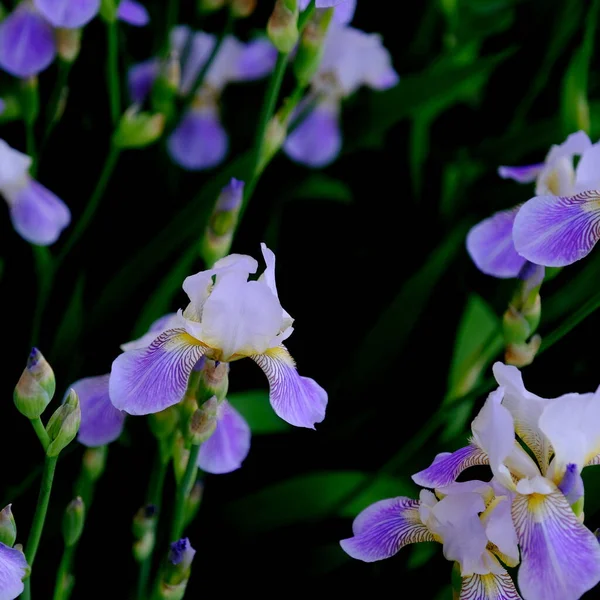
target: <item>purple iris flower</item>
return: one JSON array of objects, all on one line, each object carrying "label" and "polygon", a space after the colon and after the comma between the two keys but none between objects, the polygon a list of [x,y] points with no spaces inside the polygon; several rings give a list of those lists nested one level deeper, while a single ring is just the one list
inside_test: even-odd
[{"label": "purple iris flower", "polygon": [[[357,0],[317,0],[316,5],[317,8],[335,8],[333,18],[335,22],[342,24],[347,24],[351,22],[355,12],[357,3]],[[311,0],[299,0],[299,6],[300,10],[305,10],[309,4]]]},{"label": "purple iris flower", "polygon": [[23,553],[19,550],[0,543],[0,600],[13,600],[19,596],[24,590],[24,585],[22,581],[25,577],[28,569],[28,565]]}]

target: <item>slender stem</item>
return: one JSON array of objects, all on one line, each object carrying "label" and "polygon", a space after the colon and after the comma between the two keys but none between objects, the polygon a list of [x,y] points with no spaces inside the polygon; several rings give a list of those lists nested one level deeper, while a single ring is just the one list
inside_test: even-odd
[{"label": "slender stem", "polygon": [[40,418],[35,419],[31,419],[31,423],[43,447],[44,451],[46,451],[50,443],[50,439],[42,422]]},{"label": "slender stem", "polygon": [[38,284],[38,291],[36,300],[36,304],[32,321],[31,346],[35,346],[39,344],[39,340],[42,320],[45,309],[51,290],[54,272],[53,259],[52,255],[47,247],[37,246],[33,246],[33,250]]},{"label": "slender stem", "polygon": [[100,201],[116,165],[121,151],[116,147],[112,145],[106,160],[100,177],[83,213],[61,251],[57,259],[57,264],[61,263],[81,237],[89,225],[98,207]]},{"label": "slender stem", "polygon": [[73,63],[63,60],[59,60],[58,65],[58,75],[50,98],[47,106],[46,115],[46,126],[42,143],[42,148],[46,144],[54,128],[59,122],[62,115],[59,113],[59,109],[67,83],[69,74]]},{"label": "slender stem", "polygon": [[73,555],[76,547],[74,544],[70,546],[65,546],[59,567],[57,573],[54,591],[53,600],[67,600],[70,594],[70,587],[67,582],[69,575]]},{"label": "slender stem", "polygon": [[188,462],[184,476],[178,487],[176,495],[171,531],[170,536],[170,541],[175,541],[181,538],[184,527],[185,509],[186,499],[194,482],[194,479],[197,473],[197,461],[200,448],[200,444],[191,446]]},{"label": "slender stem", "polygon": [[107,65],[107,75],[110,103],[110,109],[112,122],[115,126],[119,119],[121,112],[120,83],[119,78],[118,49],[118,23],[116,19],[107,24],[107,40],[108,44]]},{"label": "slender stem", "polygon": [[36,172],[37,164],[36,145],[34,127],[35,123],[31,119],[26,119],[25,122],[26,144],[26,152],[32,159],[32,165],[30,169],[30,174],[34,177]]},{"label": "slender stem", "polygon": [[170,41],[170,37],[171,31],[175,25],[177,21],[179,12],[179,0],[169,0],[167,6],[166,19],[165,23],[166,27],[165,36],[165,48],[169,49]]}]

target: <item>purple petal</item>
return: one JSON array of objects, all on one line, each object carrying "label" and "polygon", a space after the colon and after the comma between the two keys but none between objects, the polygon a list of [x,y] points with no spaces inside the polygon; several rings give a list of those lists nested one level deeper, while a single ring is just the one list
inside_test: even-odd
[{"label": "purple petal", "polygon": [[357,0],[342,0],[335,9],[333,19],[338,23],[344,25],[349,24],[353,19],[356,8]]},{"label": "purple petal", "polygon": [[471,228],[467,236],[466,243],[468,253],[479,270],[486,274],[500,278],[510,278],[517,277],[525,264],[525,259],[517,253],[513,241],[513,224],[519,209],[518,205],[512,209],[498,212]]},{"label": "purple petal", "polygon": [[413,481],[422,487],[431,488],[438,488],[446,486],[454,482],[459,475],[466,469],[472,466],[481,465],[489,465],[489,460],[487,454],[473,444],[471,444],[452,453],[441,453],[436,456],[431,466],[424,470],[419,472],[412,476]]},{"label": "purple petal", "polygon": [[17,77],[24,78],[36,75],[48,67],[53,61],[56,54],[56,47],[53,29],[49,23],[28,4],[24,3],[0,23],[0,67],[9,73]]},{"label": "purple petal", "polygon": [[534,197],[522,206],[515,220],[513,231],[513,236],[516,249],[526,259],[538,264],[556,267],[569,265],[586,256],[592,249],[600,237],[600,192],[591,191],[582,193],[572,197],[542,196]]},{"label": "purple petal", "polygon": [[9,203],[11,220],[14,228],[24,239],[33,244],[44,246],[54,243],[58,238],[65,227],[69,225],[71,217],[68,207],[55,195],[46,188],[34,180],[29,180],[26,186],[19,190]]},{"label": "purple petal", "polygon": [[277,50],[267,38],[260,38],[245,44],[245,45],[239,57],[237,70],[238,72],[237,78],[241,81],[247,81],[259,79],[271,73],[275,65],[277,57]]},{"label": "purple petal", "polygon": [[537,163],[532,165],[520,166],[500,166],[498,169],[499,176],[504,179],[511,179],[521,183],[529,183],[534,182],[545,166],[545,163]]},{"label": "purple petal", "polygon": [[99,11],[100,7],[100,0],[34,0],[34,4],[37,9],[54,27],[61,28],[73,29],[82,27],[94,18]]},{"label": "purple petal", "polygon": [[120,435],[124,426],[125,414],[113,406],[109,394],[109,374],[100,376],[85,378],[77,381],[71,386],[79,396],[81,412],[81,423],[78,435],[78,441],[87,447],[95,447],[107,444],[117,439]]},{"label": "purple petal", "polygon": [[19,596],[23,591],[24,587],[22,580],[25,576],[28,566],[23,553],[18,550],[9,547],[4,544],[0,543],[0,600],[13,600]]},{"label": "purple petal", "polygon": [[304,165],[317,168],[329,165],[336,159],[340,152],[342,144],[342,140],[337,111],[328,105],[322,104],[316,107],[288,137],[284,145],[284,152],[293,160]]},{"label": "purple petal", "polygon": [[121,0],[117,12],[117,16],[120,20],[129,24],[129,25],[141,27],[146,26],[150,20],[149,14],[146,8],[140,3],[133,0]]},{"label": "purple petal", "polygon": [[125,352],[114,360],[109,382],[109,395],[114,406],[130,414],[141,415],[159,412],[179,402],[184,396],[193,367],[204,354],[205,348],[182,329],[171,329],[161,334],[148,347]]},{"label": "purple petal", "polygon": [[421,521],[419,514],[419,501],[404,497],[399,497],[379,501],[362,511],[353,522],[353,537],[339,541],[342,549],[353,558],[367,562],[373,562],[394,556],[404,546],[411,543],[430,541],[434,541],[433,535]]},{"label": "purple petal", "polygon": [[168,139],[168,149],[171,159],[181,167],[187,170],[194,171],[209,169],[218,166],[224,159],[228,150],[228,136],[216,114],[208,111],[196,111],[192,110],[187,113]]},{"label": "purple petal", "polygon": [[141,104],[150,93],[159,72],[159,62],[155,59],[149,59],[130,68],[128,72],[128,86],[131,99],[135,102]]},{"label": "purple petal", "polygon": [[334,7],[348,0],[316,0],[315,4],[317,8],[327,8]]},{"label": "purple petal", "polygon": [[240,468],[250,449],[251,432],[246,420],[225,400],[219,407],[219,414],[217,428],[211,437],[201,445],[198,461],[198,466],[207,473],[216,474],[228,473]]},{"label": "purple petal", "polygon": [[565,497],[569,505],[573,506],[584,494],[584,483],[579,470],[576,464],[572,463],[567,465],[564,476],[558,486]]},{"label": "purple petal", "polygon": [[575,515],[561,492],[556,490],[546,496],[538,493],[527,495],[517,494],[513,502],[512,514],[521,550],[521,564],[518,576],[519,587],[526,600],[576,600],[600,581],[600,545],[594,534],[583,525]]},{"label": "purple petal", "polygon": [[483,575],[477,574],[462,578],[462,585],[459,600],[521,600],[521,596],[519,595],[509,574],[505,570],[501,573],[497,574],[491,573]]},{"label": "purple petal", "polygon": [[277,415],[292,425],[314,429],[314,425],[323,421],[328,399],[326,391],[312,379],[300,376],[297,371],[293,360],[284,345],[269,350],[264,354],[250,356],[261,367],[268,379],[270,386],[270,402]]}]

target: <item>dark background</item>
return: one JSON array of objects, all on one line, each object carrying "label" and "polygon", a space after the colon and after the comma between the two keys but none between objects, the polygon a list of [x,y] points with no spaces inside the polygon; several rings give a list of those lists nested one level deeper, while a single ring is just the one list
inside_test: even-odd
[{"label": "dark background", "polygon": [[[266,240],[277,254],[279,296],[297,322],[289,346],[302,374],[313,377],[330,392],[327,419],[314,431],[299,429],[255,437],[243,469],[228,475],[206,477],[202,511],[187,533],[198,551],[187,597],[238,591],[276,595],[313,591],[392,593],[427,598],[448,598],[450,567],[440,553],[406,549],[389,561],[368,565],[347,559],[336,543],[351,534],[351,516],[375,499],[416,492],[407,477],[431,462],[436,452],[463,444],[465,434],[440,443],[441,427],[413,438],[435,415],[446,393],[456,333],[469,297],[477,293],[501,316],[514,286],[479,274],[469,260],[463,242],[468,227],[496,210],[512,206],[532,195],[531,188],[497,178],[499,164],[525,164],[542,160],[550,144],[561,142],[571,130],[562,116],[564,76],[585,34],[587,4],[564,0],[458,1],[455,14],[443,13],[438,2],[401,3],[395,15],[389,3],[360,1],[353,25],[370,32],[380,32],[402,79],[397,89],[380,95],[365,89],[346,102],[343,115],[346,151],[324,174],[344,190],[340,201],[308,170],[279,155],[259,183],[232,250],[259,256],[259,243]],[[187,174],[171,164],[161,144],[123,154],[93,224],[61,270],[45,315],[39,345],[56,370],[59,397],[75,378],[107,373],[120,345],[148,325],[148,318],[185,305],[184,293],[168,294],[148,310],[162,281],[199,240],[217,188],[208,184],[213,173]],[[129,418],[124,438],[110,447],[107,471],[100,483],[77,555],[77,584],[72,598],[127,598],[138,574],[131,553],[131,518],[144,499],[155,446],[142,418]],[[22,542],[33,512],[42,453],[28,424],[13,408],[11,393],[26,360],[37,291],[31,248],[12,231],[6,213],[0,224],[0,254],[5,262],[0,291],[5,325],[2,373],[2,498],[12,502]],[[81,55],[72,72],[67,110],[41,157],[38,179],[66,201],[76,220],[96,183],[108,150],[109,114],[104,74],[105,30],[99,18],[85,29]],[[524,370],[526,386],[542,396],[595,389],[598,384],[597,317],[593,315]],[[596,252],[543,286],[542,338],[568,319],[597,292],[600,255]],[[62,549],[60,518],[79,468],[81,448],[61,458],[47,526],[37,560],[33,589],[36,598],[48,598]],[[223,97],[223,119],[232,137],[231,159],[250,148],[266,82],[231,86]],[[149,57],[159,46],[165,31],[162,3],[152,2],[152,25],[144,31],[121,26],[122,66]],[[234,363],[230,377],[233,392],[267,387],[265,379],[251,362]],[[597,79],[592,61],[588,81],[593,140],[600,128]],[[265,25],[271,3],[264,1],[251,19],[238,25],[240,38]],[[14,147],[25,149],[21,122],[4,123],[1,135]],[[56,76],[55,65],[40,76],[41,99],[47,99]],[[365,473],[366,483],[341,484],[340,471]],[[182,1],[181,20],[199,26],[193,4]],[[600,524],[592,497],[585,512],[591,529]],[[202,21],[207,30],[219,31],[223,14]],[[169,225],[184,210],[186,229]],[[165,493],[166,511],[174,493],[171,479]],[[203,268],[199,258],[179,278]],[[5,75],[5,91],[16,84]],[[448,412],[443,424],[460,418]],[[292,488],[271,487],[292,480]],[[473,399],[461,405],[469,414]],[[30,475],[31,485],[18,486]]]}]

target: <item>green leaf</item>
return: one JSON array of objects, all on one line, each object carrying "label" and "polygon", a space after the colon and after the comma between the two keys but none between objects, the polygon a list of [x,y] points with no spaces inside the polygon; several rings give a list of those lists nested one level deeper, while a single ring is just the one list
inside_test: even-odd
[{"label": "green leaf", "polygon": [[349,203],[353,201],[353,193],[349,186],[341,180],[319,173],[309,176],[298,186],[293,189],[293,197],[298,198],[319,199],[323,199],[335,201],[343,203]]},{"label": "green leaf", "polygon": [[[373,475],[356,471],[324,471],[306,474],[275,484],[228,504],[225,508],[227,519],[246,533],[255,534],[285,526],[318,520],[335,515],[353,518],[364,508],[375,501],[401,495],[414,495],[416,488],[410,481],[383,475],[369,485]],[[366,488],[349,502],[347,497],[352,497],[354,492],[366,484]]]},{"label": "green leaf", "polygon": [[238,393],[228,394],[227,398],[231,405],[242,414],[250,426],[252,433],[257,435],[264,434],[278,433],[291,429],[290,425],[277,416],[270,404],[269,399],[269,393],[264,390],[251,390]]},{"label": "green leaf", "polygon": [[411,570],[424,566],[430,560],[441,550],[440,544],[437,542],[421,542],[423,543],[414,544],[411,548],[407,563],[407,568]]}]

